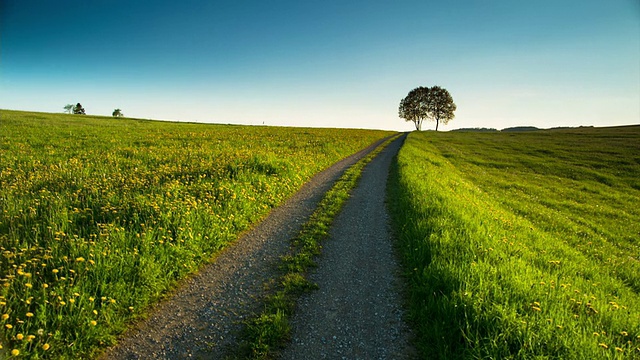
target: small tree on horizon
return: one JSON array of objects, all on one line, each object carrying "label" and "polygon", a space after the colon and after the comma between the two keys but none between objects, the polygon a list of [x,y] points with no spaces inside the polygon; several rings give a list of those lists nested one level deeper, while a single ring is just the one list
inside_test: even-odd
[{"label": "small tree on horizon", "polygon": [[124,115],[121,110],[122,109],[115,109],[112,114],[113,117],[123,117]]},{"label": "small tree on horizon", "polygon": [[455,117],[454,112],[457,108],[449,92],[445,89],[438,86],[434,86],[430,88],[426,87],[419,87],[411,90],[405,98],[401,100],[399,108],[399,116],[407,121],[413,121],[416,127],[416,130],[420,131],[424,119],[428,119],[436,122],[436,132],[440,122],[446,124]]},{"label": "small tree on horizon", "polygon": [[423,87],[419,87],[410,91],[406,97],[401,100],[399,108],[399,116],[407,121],[413,121],[417,131],[421,130],[422,123],[426,116],[426,105],[429,88]]},{"label": "small tree on horizon", "polygon": [[72,104],[68,104],[64,106],[64,110],[69,114],[71,114],[74,108],[74,105]]},{"label": "small tree on horizon", "polygon": [[80,103],[76,103],[78,104],[73,108],[73,112],[74,114],[78,114],[85,115],[85,110]]}]

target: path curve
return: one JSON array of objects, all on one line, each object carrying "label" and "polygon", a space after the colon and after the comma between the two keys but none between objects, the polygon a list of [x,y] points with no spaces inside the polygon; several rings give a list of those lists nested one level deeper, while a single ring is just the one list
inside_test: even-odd
[{"label": "path curve", "polygon": [[363,150],[346,158],[318,174],[282,205],[275,209],[261,222],[220,253],[213,263],[205,266],[199,273],[185,281],[169,298],[159,304],[147,320],[143,321],[122,336],[118,344],[101,355],[98,359],[181,359],[186,358],[209,359],[221,359],[233,352],[238,342],[237,335],[242,328],[243,321],[261,310],[265,283],[276,276],[275,268],[281,256],[287,253],[290,245],[290,239],[298,233],[323,196],[346,169],[368,154],[386,139],[382,139]]},{"label": "path curve", "polygon": [[410,344],[411,333],[403,318],[400,272],[395,256],[385,202],[386,186],[390,166],[406,135],[391,143],[383,150],[364,168],[357,186],[333,223],[329,238],[323,242],[323,250],[317,261],[318,267],[309,277],[319,285],[319,290],[303,296],[299,301],[292,323],[293,341],[281,354],[281,359],[412,359],[418,357]]}]

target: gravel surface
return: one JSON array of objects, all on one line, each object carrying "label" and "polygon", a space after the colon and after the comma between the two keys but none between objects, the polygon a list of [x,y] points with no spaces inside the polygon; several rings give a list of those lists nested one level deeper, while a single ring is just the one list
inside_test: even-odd
[{"label": "gravel surface", "polygon": [[398,274],[399,270],[393,249],[385,201],[386,185],[390,163],[404,141],[404,136],[392,143],[365,167],[358,185],[352,192],[351,197],[333,223],[329,238],[323,242],[323,251],[318,260],[318,267],[309,277],[320,286],[318,290],[304,296],[299,301],[293,321],[293,342],[281,354],[281,359],[410,359],[418,357],[409,342],[411,333],[403,320],[401,284]]},{"label": "gravel surface", "polygon": [[99,359],[222,359],[237,346],[237,335],[242,328],[242,322],[262,309],[265,283],[276,276],[276,264],[289,248],[291,238],[297,234],[324,195],[347,168],[369,153],[383,141],[381,140],[368,148],[341,161],[317,175],[281,206],[275,209],[261,222],[251,230],[243,234],[237,241],[222,252],[215,261],[203,268],[199,273],[185,281],[171,296],[159,304],[147,320],[142,321],[124,335],[116,346],[107,350]]}]

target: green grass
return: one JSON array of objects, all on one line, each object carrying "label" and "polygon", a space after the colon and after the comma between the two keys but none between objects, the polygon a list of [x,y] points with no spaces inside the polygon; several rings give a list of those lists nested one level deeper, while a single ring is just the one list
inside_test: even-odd
[{"label": "green grass", "polygon": [[176,123],[84,116],[20,112],[0,110],[0,117],[0,322],[0,357],[8,357],[13,349],[30,358],[83,358],[110,344],[132,319],[144,315],[149,306],[186,275],[196,271],[222,248],[294,192],[316,172],[392,133],[381,131],[230,126]]},{"label": "green grass", "polygon": [[245,344],[238,358],[263,359],[275,358],[279,351],[291,337],[290,319],[294,312],[296,303],[300,296],[306,292],[318,289],[317,284],[309,281],[306,275],[309,269],[316,266],[315,257],[321,254],[321,242],[328,236],[328,232],[334,219],[339,213],[345,203],[349,199],[351,190],[356,186],[364,167],[381,151],[400,135],[396,135],[386,141],[365,157],[345,171],[332,188],[326,193],[316,209],[291,244],[290,254],[283,257],[281,266],[282,274],[271,287],[272,294],[265,299],[265,307],[261,314],[249,321],[242,342]]},{"label": "green grass", "polygon": [[640,148],[640,126],[628,127],[563,130],[522,133],[411,133],[399,154],[397,164],[393,167],[389,187],[390,206],[408,286],[409,315],[417,335],[416,343],[424,358],[540,358],[561,359],[640,358]]}]

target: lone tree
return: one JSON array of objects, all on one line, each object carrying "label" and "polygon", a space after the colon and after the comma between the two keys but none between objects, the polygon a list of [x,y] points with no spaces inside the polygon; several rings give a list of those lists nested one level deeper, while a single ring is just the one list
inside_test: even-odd
[{"label": "lone tree", "polygon": [[454,112],[457,107],[453,101],[452,97],[447,90],[438,86],[434,86],[430,88],[426,87],[419,87],[411,90],[405,98],[401,100],[399,108],[399,116],[407,121],[413,121],[416,127],[416,130],[420,131],[424,119],[428,119],[436,122],[436,132],[440,122],[446,124],[455,117]]},{"label": "lone tree", "polygon": [[115,109],[112,114],[113,117],[122,117],[124,116],[121,110],[122,109]]},{"label": "lone tree", "polygon": [[72,113],[74,106],[73,104],[68,104],[64,106],[65,111],[70,114]]},{"label": "lone tree", "polygon": [[77,103],[75,107],[73,109],[73,113],[76,114],[80,114],[85,115],[85,110],[80,103]]}]

